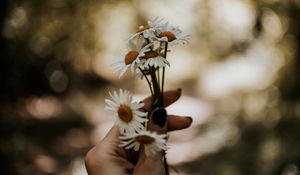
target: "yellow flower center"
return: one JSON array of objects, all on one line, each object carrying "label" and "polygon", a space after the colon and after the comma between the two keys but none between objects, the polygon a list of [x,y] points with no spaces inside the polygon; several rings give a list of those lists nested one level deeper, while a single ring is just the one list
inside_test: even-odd
[{"label": "yellow flower center", "polygon": [[174,35],[173,33],[169,31],[164,31],[166,32],[161,32],[159,35],[159,37],[167,37],[168,41],[170,42],[176,39],[175,33]]},{"label": "yellow flower center", "polygon": [[124,60],[126,65],[131,64],[137,57],[139,53],[136,51],[131,51],[129,52],[125,55],[125,56]]},{"label": "yellow flower center", "polygon": [[145,135],[140,135],[135,137],[135,141],[136,141],[142,144],[150,144],[156,141],[155,140],[155,139],[149,136]]},{"label": "yellow flower center", "polygon": [[145,56],[142,57],[146,59],[156,57],[159,55],[156,51],[148,51],[150,52],[146,52],[145,55]]},{"label": "yellow flower center", "polygon": [[140,26],[136,33],[137,33],[141,32],[150,28],[150,26],[148,25],[144,25]]},{"label": "yellow flower center", "polygon": [[122,103],[119,107],[117,112],[120,119],[125,122],[127,123],[131,121],[133,118],[133,114],[131,108],[128,106],[123,104]]}]

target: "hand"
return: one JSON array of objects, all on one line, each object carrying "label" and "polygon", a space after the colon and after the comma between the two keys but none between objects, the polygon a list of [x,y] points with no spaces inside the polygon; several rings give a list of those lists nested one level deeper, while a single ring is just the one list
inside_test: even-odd
[{"label": "hand", "polygon": [[[136,152],[119,147],[119,130],[117,126],[113,126],[101,142],[99,143],[88,152],[86,156],[86,167],[89,175],[120,175],[131,174],[135,175],[139,174],[148,175],[162,175],[165,171],[163,163],[163,154],[159,153],[152,155],[145,156],[143,149],[140,150],[140,152]],[[148,123],[148,130],[155,131],[161,134],[172,131],[184,129],[190,126],[192,122],[192,118],[183,116],[171,115],[167,115],[165,108],[161,108],[152,109],[152,99],[153,98],[149,97],[143,100],[144,104],[144,109],[148,111],[150,115]],[[181,89],[176,90],[168,91],[164,93],[164,107],[166,107],[170,105],[179,99],[181,95]]]}]

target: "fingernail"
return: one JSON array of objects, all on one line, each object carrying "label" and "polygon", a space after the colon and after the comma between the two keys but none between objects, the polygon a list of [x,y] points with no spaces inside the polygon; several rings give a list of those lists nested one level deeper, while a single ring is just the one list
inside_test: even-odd
[{"label": "fingernail", "polygon": [[166,110],[163,108],[158,108],[153,112],[152,117],[152,119],[153,123],[161,127],[163,127],[165,125],[167,114]]},{"label": "fingernail", "polygon": [[191,125],[193,121],[192,117],[187,117],[185,118],[189,119],[190,123],[190,125]]}]

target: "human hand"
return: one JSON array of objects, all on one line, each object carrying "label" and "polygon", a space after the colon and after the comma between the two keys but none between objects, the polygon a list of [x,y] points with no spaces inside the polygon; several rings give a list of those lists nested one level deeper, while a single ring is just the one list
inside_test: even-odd
[{"label": "human hand", "polygon": [[[102,141],[95,146],[87,153],[86,158],[86,167],[89,175],[120,175],[131,174],[135,175],[139,174],[148,175],[162,175],[165,171],[163,163],[163,152],[158,153],[146,156],[143,148],[138,152],[131,150],[127,150],[119,146],[120,142],[119,138],[120,134],[119,130],[117,126],[113,126],[107,134]],[[190,126],[192,122],[192,118],[190,117],[173,115],[167,115],[165,108],[161,108],[152,109],[152,99],[153,98],[149,97],[143,100],[144,106],[143,108],[148,111],[150,115],[148,123],[148,130],[154,131],[160,134],[163,134],[167,132],[184,129]],[[164,107],[166,107],[170,105],[179,99],[181,95],[181,89],[176,90],[166,91],[164,94]]]}]

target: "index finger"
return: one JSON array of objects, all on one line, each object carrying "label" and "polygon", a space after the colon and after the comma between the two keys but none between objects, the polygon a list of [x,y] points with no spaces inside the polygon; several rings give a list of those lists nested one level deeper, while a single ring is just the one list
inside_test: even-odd
[{"label": "index finger", "polygon": [[[181,95],[181,88],[179,88],[175,90],[171,90],[164,92],[163,97],[163,107],[166,107],[170,105],[179,99]],[[143,108],[147,110],[148,111],[152,111],[152,100],[153,100],[152,96],[150,96],[148,97],[143,100],[144,106]]]}]

